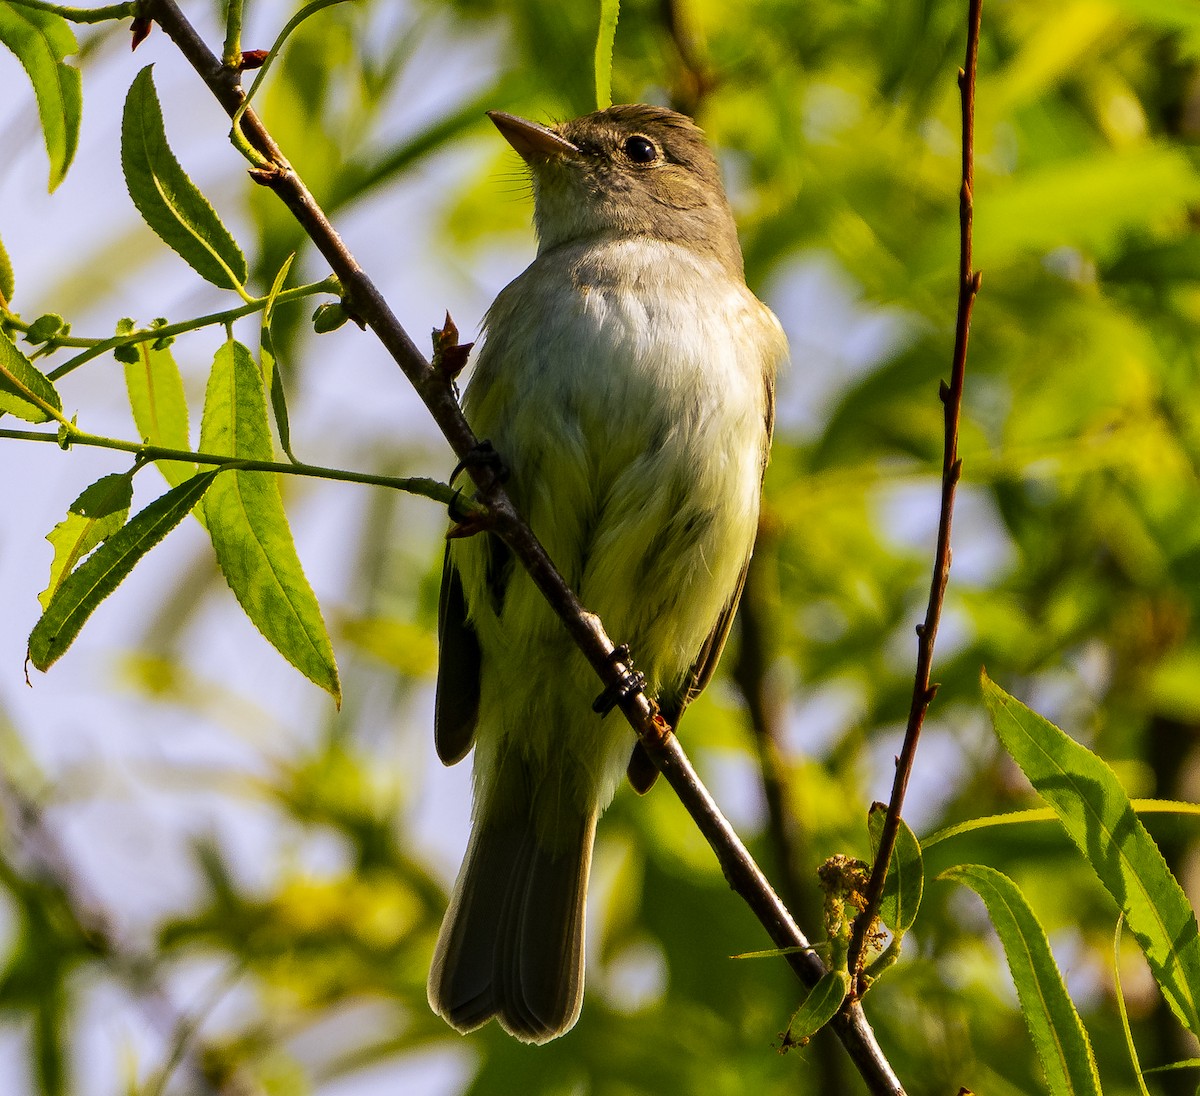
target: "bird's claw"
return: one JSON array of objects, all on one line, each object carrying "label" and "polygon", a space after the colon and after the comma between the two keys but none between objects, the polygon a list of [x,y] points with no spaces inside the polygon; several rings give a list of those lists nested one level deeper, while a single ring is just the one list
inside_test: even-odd
[{"label": "bird's claw", "polygon": [[468,467],[477,467],[481,466],[490,468],[500,482],[507,481],[509,474],[509,470],[494,447],[490,440],[485,439],[479,441],[456,465],[450,477],[451,484]]},{"label": "bird's claw", "polygon": [[629,697],[645,689],[646,677],[642,672],[634,669],[631,662],[629,649],[626,644],[621,644],[612,651],[609,657],[612,662],[625,664],[627,668],[622,676],[603,690],[592,704],[593,711],[602,716],[606,716],[618,705]]}]

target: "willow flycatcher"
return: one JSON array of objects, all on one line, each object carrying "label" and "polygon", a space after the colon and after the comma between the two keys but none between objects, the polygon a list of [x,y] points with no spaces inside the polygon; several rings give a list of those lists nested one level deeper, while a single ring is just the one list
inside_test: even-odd
[{"label": "willow flycatcher", "polygon": [[[772,425],[774,375],[788,351],[780,323],[746,286],[736,229],[714,156],[692,120],[661,107],[624,104],[550,128],[500,112],[488,115],[531,170],[538,244],[536,260],[498,296],[485,317],[483,345],[463,403],[476,435],[490,439],[508,471],[507,491],[584,605],[629,649],[664,717],[673,726],[713,673],[732,621],[753,545]],[[471,1031],[496,1016],[504,1029],[525,1042],[543,1043],[568,1031],[578,1018],[583,996],[585,898],[597,818],[612,798],[626,762],[633,786],[645,792],[657,774],[623,720],[593,714],[598,679],[530,579],[493,535],[449,540],[439,610],[440,658],[434,735],[440,758],[452,765],[475,746],[473,831],[437,944],[427,987],[431,1006],[459,1031]]]}]

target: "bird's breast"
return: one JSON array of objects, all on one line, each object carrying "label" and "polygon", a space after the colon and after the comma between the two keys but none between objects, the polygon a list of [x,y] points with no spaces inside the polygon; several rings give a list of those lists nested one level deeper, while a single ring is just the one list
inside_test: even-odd
[{"label": "bird's breast", "polygon": [[[723,430],[742,431],[740,443],[753,446],[766,419],[767,385],[775,363],[775,320],[737,278],[685,248],[653,240],[635,239],[561,249],[543,255],[499,297],[487,320],[487,339],[468,401],[486,419],[512,415],[523,404],[542,421],[533,434],[566,433],[568,442],[582,427],[595,445],[623,450],[675,443],[682,446],[712,444]],[[527,438],[531,432],[520,422],[513,432]]]}]

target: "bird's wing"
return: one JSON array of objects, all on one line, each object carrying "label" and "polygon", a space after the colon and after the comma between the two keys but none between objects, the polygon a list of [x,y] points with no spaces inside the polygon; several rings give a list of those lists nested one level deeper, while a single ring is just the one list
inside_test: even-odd
[{"label": "bird's wing", "polygon": [[460,576],[450,560],[450,549],[448,544],[444,560],[438,612],[439,656],[434,721],[436,751],[444,764],[453,765],[465,757],[473,743],[480,702],[481,653],[477,634],[467,619],[466,601]]}]

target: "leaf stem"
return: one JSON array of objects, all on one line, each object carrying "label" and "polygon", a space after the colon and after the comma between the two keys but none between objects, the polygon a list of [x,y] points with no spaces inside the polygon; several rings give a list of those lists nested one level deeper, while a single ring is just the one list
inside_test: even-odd
[{"label": "leaf stem", "polygon": [[130,0],[97,8],[81,8],[50,3],[43,0],[9,0],[14,4],[56,14],[71,22],[82,24],[91,24],[134,17],[138,7],[138,0]]},{"label": "leaf stem", "polygon": [[[248,108],[280,50],[290,35],[305,21],[320,10],[347,0],[312,0],[290,19],[276,38],[237,110],[232,115],[231,140],[237,149],[253,163],[260,167],[267,165],[268,161],[250,143],[241,130],[241,119]],[[237,60],[232,63],[229,59],[227,39],[225,64],[236,64],[240,57],[240,49]],[[235,5],[240,9],[240,0],[231,0],[231,7]]]},{"label": "leaf stem", "polygon": [[171,460],[216,466],[233,465],[244,471],[265,471],[373,486],[382,486],[426,498],[449,506],[453,502],[460,512],[483,512],[483,508],[460,496],[454,488],[437,480],[424,477],[396,477],[359,472],[303,463],[250,460],[235,456],[159,446],[94,435],[80,430],[64,420],[63,429],[54,434],[38,431],[0,429],[0,439],[56,443],[65,449],[75,444],[103,448],[134,454],[140,462]]},{"label": "leaf stem", "polygon": [[243,0],[227,0],[226,8],[225,35],[223,53],[224,64],[232,69],[238,69],[241,64],[241,35],[243,20]]},{"label": "leaf stem", "polygon": [[[115,348],[178,335],[210,326],[227,324],[265,308],[272,299],[270,295],[259,298],[251,298],[244,304],[230,309],[159,327],[144,329],[103,339],[91,339],[69,338],[58,341],[58,345],[87,348],[84,352],[66,361],[47,374],[49,380],[54,382],[95,358]],[[323,293],[340,293],[340,283],[336,277],[330,276],[321,281],[283,291],[273,298],[276,305]],[[6,311],[0,316],[5,324],[26,332],[30,326]]]}]

